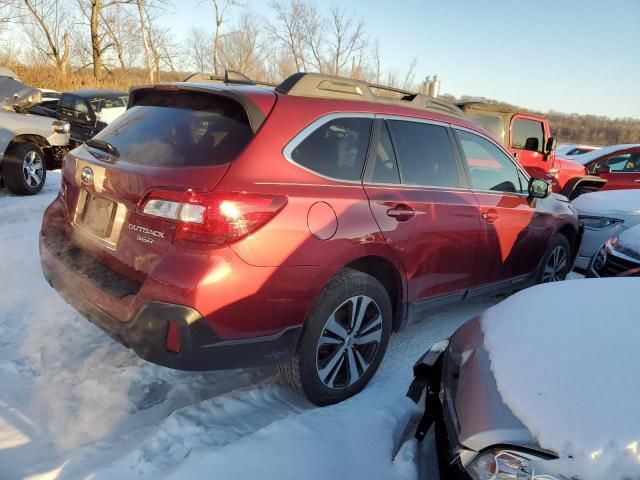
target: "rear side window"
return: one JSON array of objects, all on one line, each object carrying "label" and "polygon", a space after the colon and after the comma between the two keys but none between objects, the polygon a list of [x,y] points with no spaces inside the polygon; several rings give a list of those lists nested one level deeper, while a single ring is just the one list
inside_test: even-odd
[{"label": "rear side window", "polygon": [[369,142],[372,120],[368,118],[336,118],[323,124],[302,140],[290,153],[291,160],[306,168],[324,176],[342,180],[360,180]]},{"label": "rear side window", "polygon": [[444,187],[461,187],[457,165],[446,128],[442,126],[416,122],[397,120],[390,120],[388,123],[397,151],[403,184],[412,185]]},{"label": "rear side window", "polygon": [[119,151],[120,159],[133,163],[151,166],[168,166],[172,167],[220,165],[231,162],[245,147],[254,138],[246,112],[241,105],[234,100],[213,94],[183,91],[152,91],[136,101],[136,104],[102,131],[95,138],[108,142]]},{"label": "rear side window", "polygon": [[512,139],[511,144],[512,148],[533,151],[543,151],[544,135],[543,125],[541,122],[528,119],[517,118],[513,121],[512,128]]}]

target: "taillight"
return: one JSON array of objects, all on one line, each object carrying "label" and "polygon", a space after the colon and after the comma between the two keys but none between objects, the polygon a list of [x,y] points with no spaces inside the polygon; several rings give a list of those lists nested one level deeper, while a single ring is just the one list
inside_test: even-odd
[{"label": "taillight", "polygon": [[174,237],[174,241],[188,241],[218,246],[233,243],[254,232],[271,220],[286,204],[287,200],[285,196],[262,194],[240,193],[224,193],[194,190],[180,191],[179,190],[152,190],[143,200],[140,206],[142,213],[170,220],[176,221],[177,225]]}]

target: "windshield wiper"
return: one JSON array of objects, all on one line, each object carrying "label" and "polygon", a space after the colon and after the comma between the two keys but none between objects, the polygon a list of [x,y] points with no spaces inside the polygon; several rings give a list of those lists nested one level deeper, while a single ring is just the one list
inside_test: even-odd
[{"label": "windshield wiper", "polygon": [[111,144],[105,141],[93,138],[86,141],[85,144],[90,147],[95,148],[110,154],[115,157],[119,157],[120,155],[117,149]]}]

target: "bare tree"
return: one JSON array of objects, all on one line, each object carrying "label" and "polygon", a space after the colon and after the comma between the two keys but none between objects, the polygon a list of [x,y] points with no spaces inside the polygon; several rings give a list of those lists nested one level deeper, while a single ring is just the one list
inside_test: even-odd
[{"label": "bare tree", "polygon": [[145,3],[144,0],[136,0],[137,7],[145,55],[147,66],[149,83],[153,83],[154,79],[154,74],[152,54],[150,36],[149,32],[150,28],[145,7]]},{"label": "bare tree", "polygon": [[188,56],[190,57],[190,61],[195,67],[196,71],[201,72],[208,72],[212,70],[211,56],[213,40],[204,30],[193,28],[189,34],[188,49]]},{"label": "bare tree", "polygon": [[69,20],[66,2],[62,0],[15,0],[14,4],[17,8],[19,21],[31,39],[33,49],[44,57],[53,61],[64,77],[67,73],[69,66],[70,44],[70,37],[68,32]]},{"label": "bare tree", "polygon": [[214,74],[219,75],[219,50],[220,34],[222,25],[226,20],[225,14],[226,14],[228,8],[234,6],[241,6],[240,0],[212,0],[215,11],[215,30],[213,46],[213,60]]},{"label": "bare tree", "polygon": [[128,71],[137,58],[140,52],[138,41],[138,22],[124,4],[118,3],[105,12],[101,12],[100,18],[106,32],[109,42],[113,47],[119,67],[124,71]]},{"label": "bare tree", "polygon": [[307,12],[308,8],[306,3],[300,0],[280,1],[272,1],[271,7],[276,15],[276,23],[271,26],[271,32],[275,39],[282,43],[285,48],[288,49],[292,57],[297,71],[307,71],[306,48],[307,44],[305,27],[303,19],[307,16]]},{"label": "bare tree", "polygon": [[259,21],[249,14],[245,14],[241,18],[239,23],[233,32],[226,35],[221,38],[220,51],[221,64],[226,68],[246,74],[253,78],[258,78],[264,76],[263,58],[265,42],[263,33],[260,28]]},{"label": "bare tree", "polygon": [[332,8],[330,14],[330,18],[331,31],[328,49],[331,67],[331,73],[335,75],[340,75],[345,67],[351,62],[353,57],[360,54],[366,42],[364,24],[363,20],[357,21],[343,10],[336,8]]}]

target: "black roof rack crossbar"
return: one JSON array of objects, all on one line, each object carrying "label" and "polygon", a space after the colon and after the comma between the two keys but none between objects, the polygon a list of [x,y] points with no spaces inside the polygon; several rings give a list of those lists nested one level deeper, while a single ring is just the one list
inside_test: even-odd
[{"label": "black roof rack crossbar", "polygon": [[229,70],[225,70],[224,76],[204,73],[197,73],[190,75],[182,81],[184,82],[193,83],[221,83],[239,85],[259,85],[272,87],[276,87],[278,85],[268,82],[254,81],[248,77],[241,73]]}]

